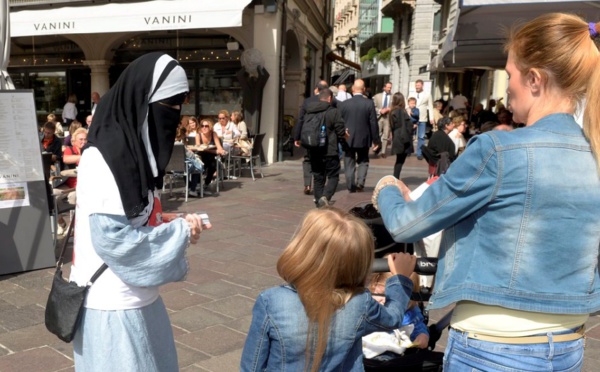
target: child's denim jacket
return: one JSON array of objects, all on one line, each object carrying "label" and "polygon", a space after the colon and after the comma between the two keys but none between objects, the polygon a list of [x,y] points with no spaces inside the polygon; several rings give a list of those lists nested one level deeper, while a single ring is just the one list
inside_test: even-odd
[{"label": "child's denim jacket", "polygon": [[[293,287],[286,285],[269,289],[260,294],[256,301],[253,311],[253,318],[241,359],[241,371],[273,371],[279,372],[304,370],[308,323],[304,308],[297,293]],[[400,327],[412,290],[412,282],[408,278],[401,276],[393,276],[386,281],[386,305],[383,306],[373,299],[368,291],[354,297],[334,315],[331,322],[327,347],[319,371],[363,371],[362,336],[375,331],[389,331]]]}]

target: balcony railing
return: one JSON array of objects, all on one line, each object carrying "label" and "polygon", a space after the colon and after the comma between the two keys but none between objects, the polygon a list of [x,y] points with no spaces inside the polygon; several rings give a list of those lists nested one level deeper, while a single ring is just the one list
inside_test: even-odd
[{"label": "balcony railing", "polygon": [[362,62],[362,69],[361,76],[366,78],[369,77],[381,75],[391,75],[391,61],[384,62],[376,60]]}]

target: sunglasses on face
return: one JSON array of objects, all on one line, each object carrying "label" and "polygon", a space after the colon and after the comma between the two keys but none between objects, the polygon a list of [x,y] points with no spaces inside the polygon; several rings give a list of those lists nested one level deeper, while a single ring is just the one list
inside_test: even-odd
[{"label": "sunglasses on face", "polygon": [[210,128],[210,126],[208,125],[201,125],[201,128]]},{"label": "sunglasses on face", "polygon": [[226,120],[226,118],[224,117],[218,117],[219,120]]}]

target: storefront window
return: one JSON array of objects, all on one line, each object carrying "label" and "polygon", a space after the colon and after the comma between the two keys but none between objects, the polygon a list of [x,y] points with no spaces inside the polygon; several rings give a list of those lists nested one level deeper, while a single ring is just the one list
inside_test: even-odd
[{"label": "storefront window", "polygon": [[67,80],[65,71],[47,71],[43,72],[30,72],[10,73],[16,89],[32,89],[34,92],[34,97],[36,108],[36,114],[38,125],[45,123],[48,114],[53,113],[57,115],[57,119],[61,120],[62,109],[66,101]]}]

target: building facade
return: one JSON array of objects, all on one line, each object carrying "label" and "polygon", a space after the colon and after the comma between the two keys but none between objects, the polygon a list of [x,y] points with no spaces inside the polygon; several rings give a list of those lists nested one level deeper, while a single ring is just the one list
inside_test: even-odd
[{"label": "building facade", "polygon": [[240,59],[244,50],[257,49],[264,60],[264,67],[270,76],[264,87],[260,122],[256,117],[249,123],[251,131],[267,133],[262,146],[268,163],[278,160],[278,145],[282,138],[280,119],[284,114],[296,115],[307,91],[331,72],[326,57],[327,47],[330,43],[333,9],[326,0],[222,0],[215,2],[188,0],[162,1],[121,1],[103,2],[77,1],[10,0],[11,54],[8,70],[17,88],[34,89],[38,121],[43,122],[48,113],[60,114],[69,94],[74,93],[78,98],[78,109],[83,119],[91,110],[91,92],[105,93],[128,64],[140,55],[154,51],[166,52],[179,61],[186,71],[190,88],[189,102],[183,108],[183,114],[212,118],[222,109],[241,109],[244,95],[236,76],[242,68]]}]

